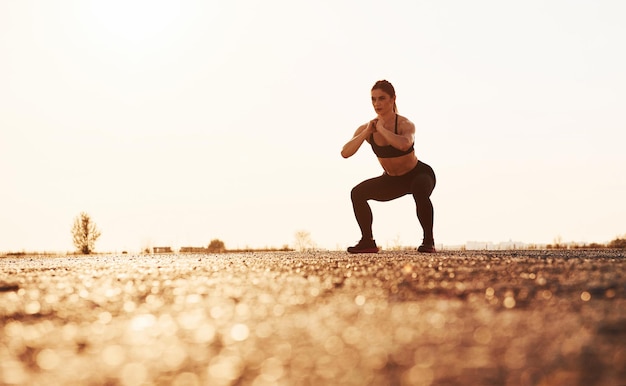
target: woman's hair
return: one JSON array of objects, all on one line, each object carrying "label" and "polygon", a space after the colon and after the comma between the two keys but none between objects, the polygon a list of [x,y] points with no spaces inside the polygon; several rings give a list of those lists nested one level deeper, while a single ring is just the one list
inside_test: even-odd
[{"label": "woman's hair", "polygon": [[[389,97],[395,98],[396,94],[395,95],[395,90],[393,86],[389,81],[385,80],[378,80],[374,85],[371,90],[379,89],[391,96]],[[394,102],[394,112],[398,113],[397,112],[397,107],[395,101]]]}]

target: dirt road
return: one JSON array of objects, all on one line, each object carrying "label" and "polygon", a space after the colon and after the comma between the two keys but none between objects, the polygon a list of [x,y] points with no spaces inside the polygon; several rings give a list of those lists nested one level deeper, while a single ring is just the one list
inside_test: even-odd
[{"label": "dirt road", "polygon": [[341,252],[118,256],[42,257],[0,258],[0,383],[7,385],[496,385],[626,385],[626,252],[613,250],[561,251],[446,252],[430,255],[413,252],[386,252],[375,255],[351,255]]}]

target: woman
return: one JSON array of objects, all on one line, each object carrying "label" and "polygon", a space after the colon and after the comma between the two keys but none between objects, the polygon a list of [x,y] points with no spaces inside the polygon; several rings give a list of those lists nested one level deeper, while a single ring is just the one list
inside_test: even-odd
[{"label": "woman", "polygon": [[346,250],[351,253],[378,253],[378,248],[373,237],[372,229],[373,215],[367,200],[389,201],[409,194],[413,195],[416,205],[417,216],[423,229],[423,242],[418,251],[428,253],[435,253],[433,230],[433,207],[430,197],[436,183],[435,175],[431,167],[417,159],[414,149],[415,125],[406,118],[397,114],[395,89],[386,79],[375,83],[371,91],[371,102],[378,117],[362,125],[355,132],[353,138],[344,145],[341,153],[344,158],[348,158],[355,154],[365,140],[370,144],[384,171],[382,175],[362,182],[352,189],[351,198],[356,219],[361,231],[362,237],[358,244]]}]

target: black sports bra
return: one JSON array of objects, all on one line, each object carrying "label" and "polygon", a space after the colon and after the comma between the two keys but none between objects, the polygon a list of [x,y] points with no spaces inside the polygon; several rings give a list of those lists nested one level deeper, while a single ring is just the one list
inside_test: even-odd
[{"label": "black sports bra", "polygon": [[[382,146],[377,145],[375,141],[372,133],[369,141],[373,151],[379,158],[393,158],[402,156],[414,152],[414,144],[412,144],[410,148],[405,151],[400,150],[390,145]],[[398,116],[396,113],[395,126],[395,134],[397,134]]]}]

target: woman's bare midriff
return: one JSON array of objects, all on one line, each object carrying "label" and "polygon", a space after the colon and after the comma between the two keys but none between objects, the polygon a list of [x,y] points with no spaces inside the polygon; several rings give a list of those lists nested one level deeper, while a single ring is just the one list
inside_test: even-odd
[{"label": "woman's bare midriff", "polygon": [[417,156],[413,153],[411,153],[399,157],[389,158],[378,158],[381,165],[387,174],[393,176],[399,176],[405,174],[414,169],[418,162]]}]

